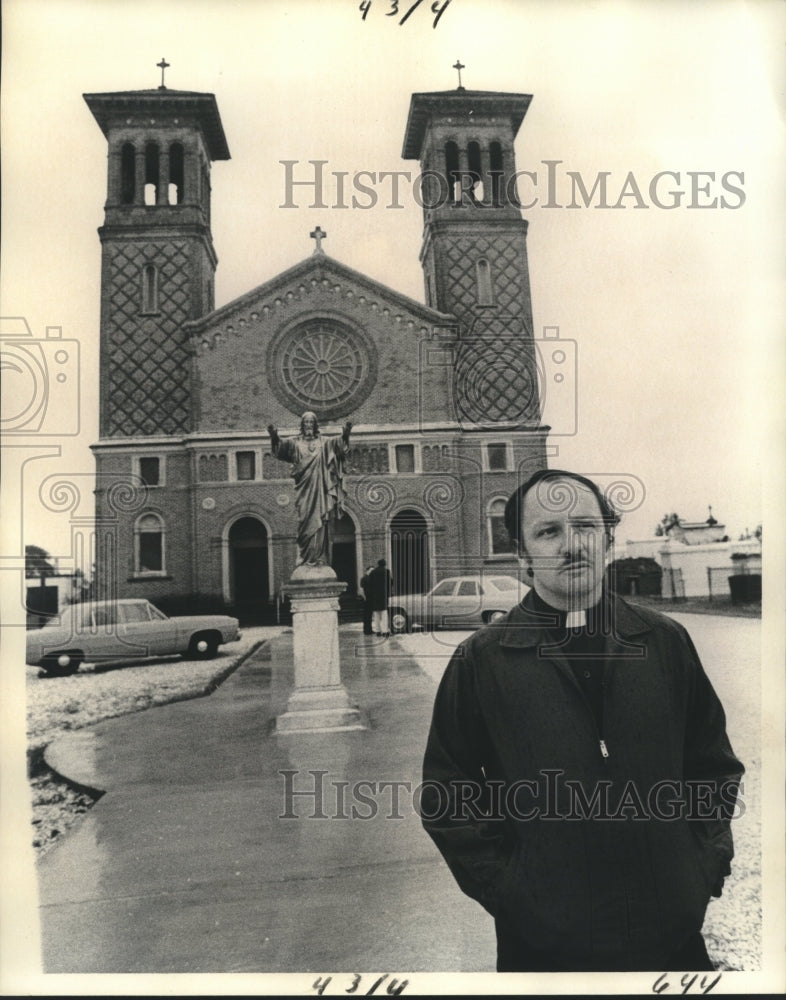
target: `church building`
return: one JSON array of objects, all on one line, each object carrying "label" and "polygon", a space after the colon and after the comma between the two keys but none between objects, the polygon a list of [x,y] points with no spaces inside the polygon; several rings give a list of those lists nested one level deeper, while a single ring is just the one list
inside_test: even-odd
[{"label": "church building", "polygon": [[108,181],[104,223],[99,230],[102,249],[100,344],[100,439],[93,447],[97,465],[98,583],[105,594],[249,611],[274,607],[296,561],[294,490],[288,466],[273,457],[266,425],[275,424],[282,438],[297,435],[303,411],[315,411],[323,434],[339,434],[344,421],[352,420],[351,451],[345,474],[346,512],[333,528],[332,563],[353,594],[366,567],[386,557],[398,592],[422,592],[448,574],[518,571],[502,522],[503,503],[520,481],[546,464],[546,427],[541,425],[526,242],[527,226],[516,199],[514,141],[531,99],[529,95],[465,90],[413,94],[404,134],[402,158],[419,162],[422,179],[424,304],[343,264],[325,253],[319,226],[310,255],[227,305],[214,308],[215,253],[211,231],[211,164],[231,157],[214,95],[168,89],[84,95],[108,143]]}]

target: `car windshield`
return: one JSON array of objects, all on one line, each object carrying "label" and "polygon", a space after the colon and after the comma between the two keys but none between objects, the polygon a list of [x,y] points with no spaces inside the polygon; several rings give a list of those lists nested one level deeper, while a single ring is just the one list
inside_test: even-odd
[{"label": "car windshield", "polygon": [[496,577],[484,582],[491,583],[497,590],[504,591],[514,591],[518,589],[519,585],[518,581],[510,577]]},{"label": "car windshield", "polygon": [[167,620],[168,616],[153,605],[151,604],[146,605],[149,609],[150,615],[153,620]]}]

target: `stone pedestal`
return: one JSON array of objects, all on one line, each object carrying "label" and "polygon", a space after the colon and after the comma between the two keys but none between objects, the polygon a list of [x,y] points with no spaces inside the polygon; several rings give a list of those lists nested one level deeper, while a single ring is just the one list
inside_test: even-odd
[{"label": "stone pedestal", "polygon": [[283,591],[290,597],[293,619],[294,688],[288,700],[285,712],[276,719],[276,734],[364,729],[358,708],[350,703],[347,690],[341,682],[338,633],[338,597],[346,587],[328,566],[301,566],[296,568]]}]

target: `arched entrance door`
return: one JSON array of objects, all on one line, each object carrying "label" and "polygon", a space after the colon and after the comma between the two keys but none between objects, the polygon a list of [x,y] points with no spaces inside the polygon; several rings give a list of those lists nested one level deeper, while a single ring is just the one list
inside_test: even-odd
[{"label": "arched entrance door", "polygon": [[340,519],[331,525],[332,539],[331,565],[339,580],[347,583],[346,595],[355,596],[357,591],[356,550],[355,525],[349,514],[344,513]]},{"label": "arched entrance door", "polygon": [[430,586],[429,550],[428,529],[425,519],[417,510],[406,509],[397,513],[393,518],[390,525],[391,539],[391,568],[395,594],[426,592]]},{"label": "arched entrance door", "polygon": [[240,519],[233,524],[229,533],[230,576],[232,600],[236,610],[246,618],[250,615],[257,617],[261,615],[265,609],[269,596],[269,574],[268,535],[265,526],[256,517],[248,516]]}]

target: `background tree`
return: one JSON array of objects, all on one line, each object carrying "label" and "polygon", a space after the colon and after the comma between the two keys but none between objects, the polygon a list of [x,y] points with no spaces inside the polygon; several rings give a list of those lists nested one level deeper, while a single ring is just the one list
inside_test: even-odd
[{"label": "background tree", "polygon": [[53,575],[56,571],[50,554],[43,548],[33,545],[25,545],[25,578],[39,578],[43,580],[46,576]]}]

